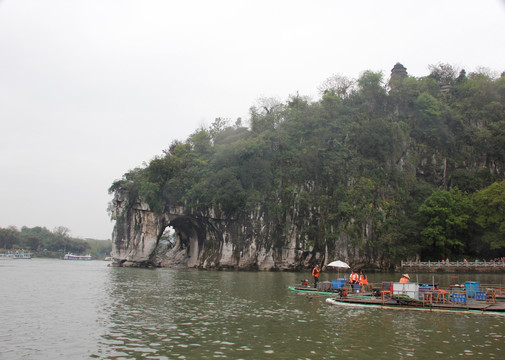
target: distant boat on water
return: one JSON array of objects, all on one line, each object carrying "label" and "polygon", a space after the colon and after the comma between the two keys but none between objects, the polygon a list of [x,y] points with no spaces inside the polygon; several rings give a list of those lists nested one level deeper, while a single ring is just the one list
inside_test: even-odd
[{"label": "distant boat on water", "polygon": [[87,261],[91,260],[91,255],[75,255],[68,253],[63,258],[63,260],[76,260]]},{"label": "distant boat on water", "polygon": [[31,253],[23,252],[11,252],[7,253],[1,253],[0,256],[0,260],[22,259],[31,259]]}]

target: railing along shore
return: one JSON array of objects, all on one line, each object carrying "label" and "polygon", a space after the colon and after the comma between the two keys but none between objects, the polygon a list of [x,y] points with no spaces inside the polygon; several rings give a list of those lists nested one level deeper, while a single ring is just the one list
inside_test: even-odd
[{"label": "railing along shore", "polygon": [[501,268],[505,269],[505,262],[499,261],[494,262],[486,261],[473,262],[455,261],[444,261],[446,262],[438,261],[429,261],[425,262],[419,261],[401,261],[401,267],[435,267],[439,268],[444,267],[449,268],[453,267],[462,268],[477,268],[492,267]]}]

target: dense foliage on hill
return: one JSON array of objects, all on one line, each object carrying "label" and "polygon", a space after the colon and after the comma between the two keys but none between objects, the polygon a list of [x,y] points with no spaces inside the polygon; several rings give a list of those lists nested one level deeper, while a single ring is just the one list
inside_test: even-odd
[{"label": "dense foliage on hill", "polygon": [[140,197],[156,212],[164,212],[168,205],[182,205],[194,209],[217,208],[234,217],[248,214],[259,206],[267,207],[270,218],[277,218],[280,227],[288,214],[295,212],[317,220],[306,223],[302,229],[307,244],[316,251],[329,247],[343,234],[352,241],[364,242],[393,260],[416,256],[426,259],[465,256],[491,256],[505,248],[505,76],[495,77],[484,71],[467,74],[447,64],[430,66],[431,74],[418,78],[396,73],[386,82],[381,73],[366,71],[355,81],[339,76],[330,77],[320,88],[321,98],[313,102],[297,93],[284,102],[273,99],[262,99],[250,111],[249,126],[244,126],[240,118],[233,124],[219,117],[210,128],[197,130],[184,141],[175,141],[163,155],[154,158],[144,167],[131,170],[109,188],[110,192],[125,191],[133,202]]},{"label": "dense foliage on hill", "polygon": [[38,255],[50,257],[60,257],[68,252],[76,254],[90,254],[94,257],[102,257],[109,256],[111,249],[111,241],[107,241],[87,239],[85,240],[71,237],[68,229],[64,227],[59,227],[51,231],[44,227],[38,227],[29,228],[24,226],[19,230],[13,227],[7,228],[0,228],[0,248],[10,251],[23,249],[27,251],[36,252]]}]

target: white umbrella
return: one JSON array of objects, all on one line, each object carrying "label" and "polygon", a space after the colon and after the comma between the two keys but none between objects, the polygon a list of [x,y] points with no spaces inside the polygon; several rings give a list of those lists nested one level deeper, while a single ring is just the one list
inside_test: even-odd
[{"label": "white umbrella", "polygon": [[338,260],[336,261],[330,262],[327,266],[331,267],[344,268],[350,268],[350,266],[346,263],[342,261]]},{"label": "white umbrella", "polygon": [[[326,266],[331,267],[335,267],[340,269],[341,268],[350,268],[350,266],[346,263],[342,261],[338,260],[336,261],[331,262]],[[340,277],[340,273],[338,270],[338,277]]]}]

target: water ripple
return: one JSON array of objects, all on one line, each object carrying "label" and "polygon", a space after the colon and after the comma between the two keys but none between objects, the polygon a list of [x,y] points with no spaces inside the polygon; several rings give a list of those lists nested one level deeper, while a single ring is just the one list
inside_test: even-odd
[{"label": "water ripple", "polygon": [[195,359],[227,358],[236,359],[273,358],[316,359],[409,359],[434,358],[455,359],[459,357],[478,359],[501,359],[504,346],[505,326],[501,318],[475,316],[393,311],[377,309],[351,309],[327,306],[324,302],[325,297],[301,295],[287,290],[287,286],[298,282],[299,274],[287,273],[214,272],[107,268],[101,262],[79,263],[35,260],[29,263],[1,266],[0,288],[0,299],[4,311],[0,313],[0,359],[88,359]]}]

